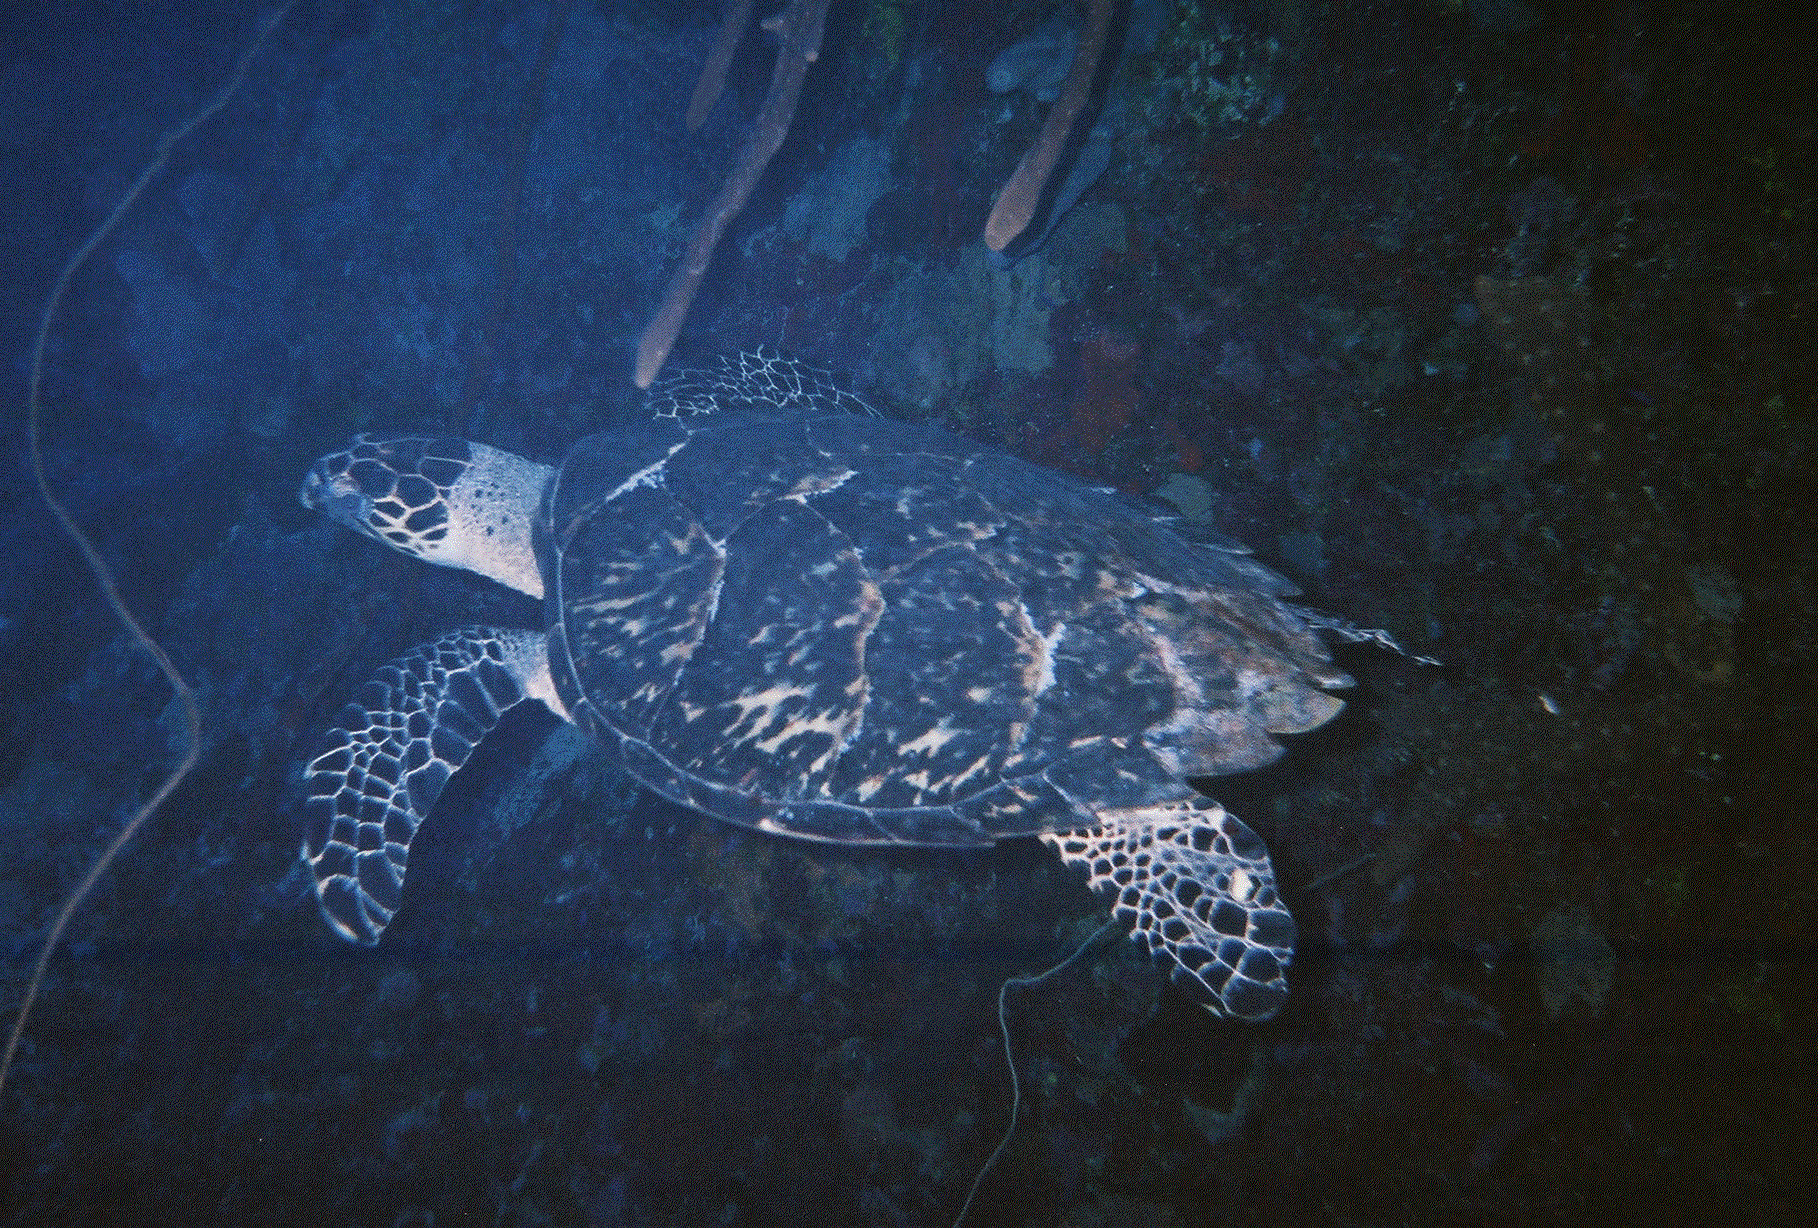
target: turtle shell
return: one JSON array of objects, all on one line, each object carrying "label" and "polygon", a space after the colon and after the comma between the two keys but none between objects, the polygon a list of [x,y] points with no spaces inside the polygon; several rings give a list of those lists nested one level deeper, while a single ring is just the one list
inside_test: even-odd
[{"label": "turtle shell", "polygon": [[1191,796],[1184,778],[1254,768],[1281,753],[1274,735],[1316,727],[1342,706],[1325,689],[1347,685],[1314,631],[1284,598],[1292,589],[1237,548],[1190,542],[1128,500],[936,429],[846,412],[751,409],[666,419],[581,441],[568,456],[546,496],[542,542],[552,676],[569,713],[633,776],[682,805],[765,830],[836,842],[977,845],[1014,835],[1094,826],[1094,811]]}]

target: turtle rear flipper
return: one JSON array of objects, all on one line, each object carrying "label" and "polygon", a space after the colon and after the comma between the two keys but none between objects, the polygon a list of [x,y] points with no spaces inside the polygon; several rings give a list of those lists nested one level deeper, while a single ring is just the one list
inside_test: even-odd
[{"label": "turtle rear flipper", "polygon": [[1042,835],[1067,863],[1086,867],[1092,889],[1118,893],[1113,915],[1132,924],[1131,936],[1157,958],[1167,956],[1173,981],[1215,1013],[1255,1021],[1273,1016],[1287,997],[1286,971],[1295,941],[1295,924],[1278,896],[1268,851],[1258,836],[1214,801],[1197,796],[1137,808],[1100,811],[1098,828]]},{"label": "turtle rear flipper", "polygon": [[304,773],[306,829],[301,856],[314,874],[319,904],[326,920],[344,939],[373,946],[398,908],[411,839],[450,779],[504,712],[528,696],[543,698],[548,690],[545,638],[541,633],[468,626],[413,649],[381,668],[355,701],[346,706]]}]

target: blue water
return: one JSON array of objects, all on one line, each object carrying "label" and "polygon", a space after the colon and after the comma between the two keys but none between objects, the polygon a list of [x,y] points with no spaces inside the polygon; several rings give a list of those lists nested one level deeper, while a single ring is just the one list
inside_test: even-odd
[{"label": "blue water", "polygon": [[[1205,786],[1266,838],[1301,936],[1288,1007],[1261,1026],[1212,1019],[1119,938],[1011,1002],[1023,1119],[969,1224],[1803,1223],[1814,1201],[1814,619],[1814,104],[1800,31],[1755,29],[1695,5],[1562,11],[1540,4],[1122,6],[1089,113],[1113,157],[1035,251],[1002,268],[978,239],[993,197],[1041,126],[1047,102],[985,90],[985,67],[1055,14],[1051,5],[836,3],[787,140],[716,252],[677,349],[686,362],[763,343],[836,371],[870,402],[1139,495],[1163,491],[1201,532],[1244,540],[1327,608],[1445,663],[1347,649],[1350,709],[1265,771]],[[303,4],[275,32],[222,112],[190,136],[74,279],[48,336],[44,444],[51,479],[202,702],[204,758],[75,915],[0,1095],[0,1219],[12,1224],[949,1224],[1009,1118],[997,986],[1064,958],[1106,915],[1078,878],[1033,841],[973,852],[851,850],[769,839],[669,806],[603,768],[552,718],[514,712],[456,779],[414,846],[405,904],[378,949],[354,950],[327,933],[298,860],[298,774],[318,735],[379,662],[455,624],[535,625],[535,603],[471,576],[415,565],[304,512],[294,494],[307,463],[364,428],[458,432],[543,459],[641,409],[629,379],[635,342],[765,95],[771,54],[754,32],[699,133],[681,126],[719,6]],[[22,443],[27,366],[45,294],[159,144],[226,81],[260,19],[242,6],[40,4],[0,14],[2,376],[11,427],[0,574],[0,998],[8,1023],[59,900],[181,753],[181,716],[33,495]]]}]

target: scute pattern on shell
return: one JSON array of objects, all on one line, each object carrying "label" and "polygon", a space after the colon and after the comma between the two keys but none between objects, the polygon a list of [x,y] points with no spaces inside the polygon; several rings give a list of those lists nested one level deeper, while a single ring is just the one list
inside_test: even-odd
[{"label": "scute pattern on shell", "polygon": [[1325,689],[1347,684],[1310,626],[1280,599],[1290,586],[1235,548],[1190,543],[1125,499],[933,429],[850,412],[863,403],[781,363],[775,402],[744,370],[757,358],[745,355],[693,387],[671,381],[652,396],[671,410],[643,427],[577,444],[552,486],[546,505],[552,671],[564,704],[634,775],[675,800],[728,820],[828,841],[963,844],[1092,825],[1097,808],[1146,806],[1194,796],[1182,778],[1251,768],[1281,753],[1274,735],[1318,726],[1341,706]]}]

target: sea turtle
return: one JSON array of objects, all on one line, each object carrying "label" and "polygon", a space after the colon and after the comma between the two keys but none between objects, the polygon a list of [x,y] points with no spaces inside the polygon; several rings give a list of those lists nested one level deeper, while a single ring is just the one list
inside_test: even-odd
[{"label": "sea turtle", "polygon": [[544,601],[543,630],[464,627],[388,663],[341,716],[307,770],[304,850],[326,921],[347,940],[373,945],[398,908],[411,840],[448,780],[508,707],[535,698],[589,734],[612,761],[658,794],[722,820],[825,843],[975,846],[1037,834],[1115,898],[1115,913],[1182,987],[1215,1013],[1260,1020],[1282,1005],[1295,934],[1262,840],[1186,780],[1256,767],[1282,753],[1276,737],[1320,726],[1343,706],[1328,692],[1351,681],[1333,665],[1320,633],[1360,634],[1284,601],[1295,590],[1235,544],[1188,541],[1146,506],[934,428],[881,418],[814,369],[760,350],[653,387],[645,422],[579,441],[557,467],[454,438],[364,436],[313,465],[300,490],[304,504],[408,555],[477,572]]}]

